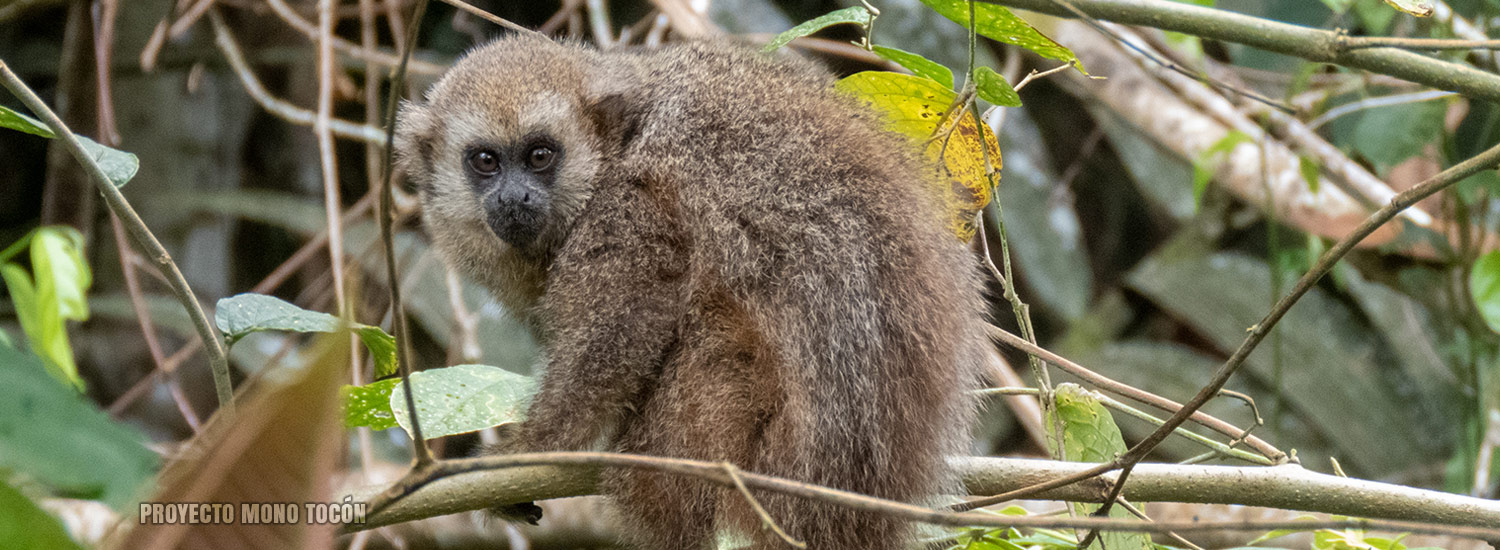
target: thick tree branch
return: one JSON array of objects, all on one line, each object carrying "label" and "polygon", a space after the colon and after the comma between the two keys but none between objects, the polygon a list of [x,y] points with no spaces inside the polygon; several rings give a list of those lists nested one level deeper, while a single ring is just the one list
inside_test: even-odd
[{"label": "thick tree branch", "polygon": [[[1164,501],[1199,503],[1230,503],[1391,520],[1463,526],[1461,536],[1488,536],[1500,527],[1500,501],[1490,500],[1315,473],[1294,465],[1265,467],[1193,466],[1170,464],[1139,464],[1125,485],[1124,497],[1137,502]],[[364,530],[408,521],[519,502],[591,494],[596,488],[602,467],[646,467],[705,479],[732,487],[720,464],[602,453],[540,453],[437,463],[456,467],[383,509],[373,512],[365,524],[347,526],[347,530]],[[951,460],[971,494],[991,494],[1008,491],[1085,470],[1091,464],[1027,459],[964,457]],[[771,490],[844,503],[856,507],[944,525],[983,525],[992,520],[1012,521],[981,513],[946,513],[918,507],[889,505],[880,500],[742,472],[743,481],[753,490]],[[1038,498],[1098,502],[1106,492],[1104,485],[1114,475],[1041,493]],[[352,491],[354,501],[367,501],[386,488],[377,486]],[[1172,524],[1152,529],[1201,530],[1205,528]],[[1420,524],[1386,526],[1400,530],[1421,530]],[[1022,518],[1019,523],[1059,518]],[[485,463],[488,470],[460,466]]]},{"label": "thick tree branch", "polygon": [[[1315,61],[1340,65],[1392,76],[1433,87],[1492,101],[1500,101],[1500,76],[1463,65],[1403,50],[1385,47],[1350,49],[1345,34],[1268,20],[1228,11],[1163,0],[1066,0],[1088,16],[1101,20],[1145,26],[1247,45],[1274,52]],[[1076,16],[1056,0],[983,0],[992,3],[1069,18]]]}]

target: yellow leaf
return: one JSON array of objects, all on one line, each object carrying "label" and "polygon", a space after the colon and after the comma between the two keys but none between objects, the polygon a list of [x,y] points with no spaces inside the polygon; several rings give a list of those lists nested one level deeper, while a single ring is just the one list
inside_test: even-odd
[{"label": "yellow leaf", "polygon": [[998,142],[987,125],[975,126],[975,115],[965,110],[948,111],[956,99],[955,92],[929,79],[888,72],[863,72],[841,79],[835,87],[862,99],[887,118],[890,129],[906,136],[926,152],[940,176],[933,181],[945,182],[934,190],[942,196],[946,205],[952,231],[959,240],[967,241],[974,235],[976,214],[991,201],[992,189],[987,173],[985,149],[997,181],[1002,162]]}]

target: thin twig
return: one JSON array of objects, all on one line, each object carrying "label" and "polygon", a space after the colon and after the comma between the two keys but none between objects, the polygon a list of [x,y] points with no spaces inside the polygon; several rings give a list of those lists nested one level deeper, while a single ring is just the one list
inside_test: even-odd
[{"label": "thin twig", "polygon": [[[297,106],[276,97],[266,90],[253,73],[229,27],[224,21],[219,8],[210,8],[208,16],[215,32],[215,43],[251,97],[271,114],[297,125],[310,126],[315,125],[318,117],[316,113]],[[382,146],[386,145],[386,136],[380,128],[338,119],[328,121],[329,130],[337,136]]]},{"label": "thin twig", "polygon": [[[386,69],[394,68],[401,63],[400,55],[382,51],[368,52],[358,45],[335,36],[332,38],[335,49],[354,58],[377,64]],[[264,0],[272,12],[310,40],[317,40],[318,30],[316,25],[304,18],[282,0]],[[418,60],[412,60],[409,65],[409,70],[424,74],[440,74],[446,69],[439,65]],[[397,12],[393,4],[388,11],[394,17]],[[397,41],[398,52],[405,45]],[[401,33],[395,33],[398,37]]]},{"label": "thin twig", "polygon": [[136,243],[167,277],[174,295],[187,311],[207,350],[220,407],[227,414],[233,414],[233,392],[225,349],[216,328],[212,325],[189,285],[167,251],[154,236],[150,230],[79,140],[55,113],[20,79],[15,75],[4,61],[0,59],[0,74],[5,86],[33,112],[42,119],[78,162],[82,164],[104,197],[110,209],[125,223]]},{"label": "thin twig", "polygon": [[[419,471],[432,463],[433,457],[422,434],[410,378],[413,368],[410,348],[409,331],[405,314],[394,246],[394,228],[395,220],[393,200],[393,148],[387,146],[382,156],[381,173],[382,181],[379,194],[379,212],[377,217],[385,260],[392,328],[397,344],[398,364],[407,410],[411,412],[411,427],[413,451],[413,472]],[[386,102],[385,143],[394,143],[395,121],[409,59],[416,46],[422,19],[429,0],[417,0],[411,21],[406,31],[400,62],[389,77],[390,91]]]},{"label": "thin twig", "polygon": [[751,493],[744,483],[739,469],[731,463],[726,461],[721,463],[724,473],[728,475],[733,484],[760,518],[764,526],[772,531],[785,543],[795,548],[804,549],[808,546],[804,541],[797,540],[785,532],[774,520]]},{"label": "thin twig", "polygon": [[[1085,381],[1098,388],[1156,408],[1169,413],[1179,412],[1183,405],[1161,396],[1111,379],[1024,339],[1001,328],[991,325],[988,329],[991,337],[1003,344],[1038,357],[1064,371]],[[1244,436],[1247,431],[1206,413],[1198,412],[1189,417],[1193,421],[1228,437],[1237,438]],[[1244,438],[1246,445],[1277,464],[1287,461],[1287,454],[1262,439],[1252,436]]]},{"label": "thin twig", "polygon": [[490,22],[518,33],[519,34],[542,39],[547,39],[544,35],[495,15],[462,0],[441,0],[445,3]]}]

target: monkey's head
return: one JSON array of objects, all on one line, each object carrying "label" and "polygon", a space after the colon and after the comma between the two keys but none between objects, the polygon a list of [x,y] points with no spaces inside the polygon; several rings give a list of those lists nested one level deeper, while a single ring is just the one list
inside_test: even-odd
[{"label": "monkey's head", "polygon": [[427,94],[425,103],[405,103],[399,113],[395,143],[397,166],[420,189],[424,221],[436,244],[454,265],[476,276],[476,270],[494,270],[499,262],[540,262],[560,244],[592,193],[593,186],[621,143],[621,68],[598,62],[598,53],[582,47],[527,37],[503,38],[470,52],[441,78]]}]

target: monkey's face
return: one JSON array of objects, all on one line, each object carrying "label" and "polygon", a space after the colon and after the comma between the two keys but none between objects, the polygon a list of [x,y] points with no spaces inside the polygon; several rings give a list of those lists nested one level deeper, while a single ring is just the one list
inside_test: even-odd
[{"label": "monkey's face", "polygon": [[458,266],[485,269],[515,252],[528,259],[540,259],[559,245],[589,197],[603,161],[600,138],[586,113],[589,105],[587,50],[537,40],[506,38],[474,51],[452,68],[428,94],[426,104],[406,104],[400,113],[395,145],[399,166],[420,189],[426,225],[441,250]]}]

